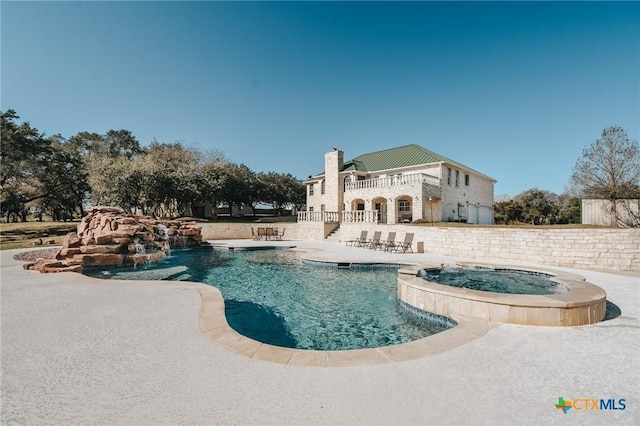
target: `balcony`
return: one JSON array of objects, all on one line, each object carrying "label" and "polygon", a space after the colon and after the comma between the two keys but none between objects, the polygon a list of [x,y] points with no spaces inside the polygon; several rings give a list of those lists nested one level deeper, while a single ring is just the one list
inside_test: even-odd
[{"label": "balcony", "polygon": [[376,178],[372,179],[360,180],[353,182],[349,182],[345,183],[345,192],[367,189],[388,188],[398,186],[405,186],[417,184],[425,184],[428,186],[440,188],[441,184],[440,178],[425,174],[421,173],[417,174],[409,174],[397,176],[392,176]]}]

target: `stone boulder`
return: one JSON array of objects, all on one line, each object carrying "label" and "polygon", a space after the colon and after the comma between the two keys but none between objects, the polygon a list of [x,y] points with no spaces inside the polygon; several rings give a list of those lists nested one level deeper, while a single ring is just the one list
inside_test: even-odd
[{"label": "stone boulder", "polygon": [[201,229],[196,222],[168,221],[157,220],[148,216],[137,216],[126,214],[121,208],[105,206],[90,207],[77,226],[77,232],[71,232],[64,237],[62,249],[57,253],[55,260],[40,261],[23,265],[27,269],[37,270],[43,272],[81,271],[83,267],[94,267],[132,265],[157,261],[161,259],[173,248],[200,246],[202,240]]}]

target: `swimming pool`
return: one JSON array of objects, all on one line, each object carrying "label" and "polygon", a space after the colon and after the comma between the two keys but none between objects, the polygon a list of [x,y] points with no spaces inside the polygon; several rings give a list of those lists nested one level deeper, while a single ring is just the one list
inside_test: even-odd
[{"label": "swimming pool", "polygon": [[170,256],[156,263],[135,268],[125,268],[85,271],[86,275],[107,279],[196,281],[212,285],[220,290],[225,300],[225,315],[230,326],[243,335],[271,345],[302,349],[325,350],[339,350],[378,347],[408,342],[432,335],[450,328],[455,322],[441,321],[437,323],[419,318],[407,312],[396,300],[398,267],[375,265],[344,268],[303,262],[298,252],[287,250],[230,250],[223,248],[203,248],[186,250],[174,250]]}]

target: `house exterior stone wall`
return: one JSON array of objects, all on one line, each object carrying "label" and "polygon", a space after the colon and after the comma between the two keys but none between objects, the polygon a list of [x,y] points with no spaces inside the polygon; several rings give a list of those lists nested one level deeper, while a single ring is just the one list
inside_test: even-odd
[{"label": "house exterior stone wall", "polygon": [[321,178],[310,181],[307,185],[307,207],[308,211],[320,212],[322,211],[341,212],[343,208],[343,191],[341,187],[340,170],[343,166],[343,152],[338,150],[334,150],[325,154],[325,174]]},{"label": "house exterior stone wall", "polygon": [[495,180],[451,161],[437,161],[428,163],[382,170],[367,171],[351,167],[344,168],[343,152],[335,149],[325,155],[325,173],[307,179],[307,211],[312,212],[326,211],[338,213],[337,217],[341,218],[340,212],[377,211],[377,219],[379,223],[401,223],[407,221],[420,220],[437,222],[444,221],[452,221],[493,224],[493,187]]},{"label": "house exterior stone wall", "polygon": [[[479,220],[477,213],[481,207],[491,210],[491,221],[487,223],[493,223],[493,182],[472,173],[455,168],[447,165],[443,165],[442,170],[442,184],[443,188],[442,193],[442,221],[461,221],[471,223],[484,223]],[[456,171],[460,172],[457,187],[455,180]],[[465,184],[465,176],[469,176],[469,184]],[[451,170],[451,178],[449,181],[448,170]]]}]

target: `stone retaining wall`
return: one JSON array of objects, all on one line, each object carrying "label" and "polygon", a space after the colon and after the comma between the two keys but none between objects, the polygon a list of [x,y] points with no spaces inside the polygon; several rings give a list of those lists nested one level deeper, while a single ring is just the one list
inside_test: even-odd
[{"label": "stone retaining wall", "polygon": [[[359,237],[361,230],[368,230],[370,236],[376,231],[381,231],[383,241],[390,231],[395,231],[397,240],[402,241],[406,232],[414,232],[413,250],[417,252],[417,242],[423,242],[425,253],[429,254],[490,261],[501,261],[542,264],[577,268],[640,272],[640,229],[551,229],[487,227],[437,227],[406,225],[384,225],[349,223],[343,223],[335,234],[330,238],[340,241],[352,240]],[[202,223],[203,239],[240,239],[251,238],[251,227],[266,226],[258,223]],[[277,227],[286,229],[284,240],[321,240],[331,233],[336,224],[310,223],[277,224]]]},{"label": "stone retaining wall", "polygon": [[321,240],[333,232],[338,224],[326,224],[318,222],[301,224],[297,223],[203,223],[199,224],[202,228],[201,232],[204,240],[241,239],[248,239],[252,238],[251,227],[255,233],[258,227],[277,227],[280,234],[284,230],[283,240]]},{"label": "stone retaining wall", "polygon": [[524,262],[578,268],[640,272],[640,229],[549,229],[482,227],[475,228],[463,227],[438,227],[398,225],[342,224],[336,237],[343,241],[357,238],[362,230],[368,230],[370,236],[375,231],[382,231],[383,240],[389,231],[396,231],[396,240],[402,240],[406,232],[414,232],[413,249],[416,252],[417,242],[423,242],[425,252],[430,254],[491,261]]}]

